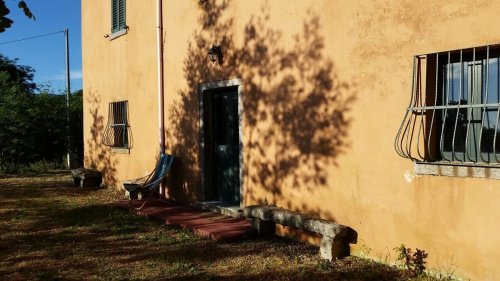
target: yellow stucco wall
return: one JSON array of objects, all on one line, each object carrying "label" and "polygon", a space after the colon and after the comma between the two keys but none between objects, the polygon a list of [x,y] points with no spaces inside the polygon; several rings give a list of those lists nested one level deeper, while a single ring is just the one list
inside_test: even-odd
[{"label": "yellow stucco wall", "polygon": [[[353,247],[353,252],[382,260],[395,260],[396,254],[392,249],[401,243],[429,252],[429,267],[476,280],[494,280],[500,278],[500,237],[496,233],[500,226],[500,181],[483,179],[419,176],[408,182],[404,175],[413,173],[412,161],[399,158],[393,149],[393,142],[408,102],[411,89],[412,55],[496,43],[500,42],[499,19],[500,1],[372,1],[297,0],[293,1],[208,1],[201,5],[198,1],[173,0],[164,2],[165,68],[165,114],[167,151],[179,157],[166,190],[167,197],[183,201],[196,201],[200,194],[199,133],[199,113],[198,88],[200,83],[239,78],[243,81],[243,119],[244,205],[266,202],[312,214],[350,226],[358,232],[358,244]],[[110,31],[110,1],[84,0],[82,4],[83,67],[85,104],[85,151],[86,165],[94,164],[105,170],[109,184],[118,186],[123,179],[140,176],[151,168],[158,150],[156,55],[156,0],[127,1],[128,34],[110,41],[103,36]],[[100,124],[107,122],[107,103],[124,99],[129,100],[134,145],[129,154],[114,154],[99,144]],[[221,66],[209,62],[206,53],[213,43],[222,45],[225,60]]]},{"label": "yellow stucco wall", "polygon": [[[136,178],[150,172],[154,166],[156,153],[159,149],[159,140],[157,95],[156,24],[155,10],[156,4],[152,1],[128,1],[127,10],[136,12],[127,14],[128,31],[126,35],[110,40],[106,37],[111,34],[110,1],[82,1],[82,40],[83,72],[86,77],[84,83],[84,107],[85,163],[87,167],[95,166],[103,171],[105,183],[111,186],[119,186],[122,180]],[[129,153],[115,153],[101,143],[102,134],[108,120],[108,103],[113,102],[128,100],[129,106],[129,118],[133,139],[132,148]]]}]

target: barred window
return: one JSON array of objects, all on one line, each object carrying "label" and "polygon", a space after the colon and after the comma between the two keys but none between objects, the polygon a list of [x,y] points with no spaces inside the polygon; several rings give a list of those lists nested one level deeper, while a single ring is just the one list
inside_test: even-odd
[{"label": "barred window", "polygon": [[120,31],[126,29],[126,0],[112,0],[112,10],[111,8],[112,14],[112,33],[115,33]]},{"label": "barred window", "polygon": [[128,112],[128,101],[122,101],[118,102],[113,102],[109,104],[108,115],[108,122],[104,132],[103,141],[104,145],[116,148],[131,148],[131,132],[129,123]]},{"label": "barred window", "polygon": [[494,45],[416,56],[414,60],[412,96],[411,101],[395,141],[395,149],[401,156],[421,162],[438,162],[485,164],[500,164],[500,140],[499,133],[500,95],[500,46]]}]

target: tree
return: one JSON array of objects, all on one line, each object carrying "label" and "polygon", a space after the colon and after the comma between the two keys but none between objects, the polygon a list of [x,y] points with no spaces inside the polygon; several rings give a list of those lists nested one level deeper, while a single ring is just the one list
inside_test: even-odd
[{"label": "tree", "polygon": [[29,118],[28,107],[31,103],[31,97],[37,86],[32,82],[34,70],[30,67],[18,65],[16,60],[12,60],[0,54],[0,145],[0,164],[8,162],[16,162],[22,159],[28,158],[30,149],[24,140],[28,138],[28,133],[31,127]]},{"label": "tree", "polygon": [[84,148],[83,139],[83,90],[79,90],[74,92],[70,95],[69,106],[69,128],[70,142],[69,146],[71,151],[74,158],[73,158],[77,165],[83,165],[83,146]]},{"label": "tree", "polygon": [[[10,12],[5,3],[5,0],[0,0],[0,33],[4,32],[5,31],[12,26],[13,22],[10,18],[7,18],[7,16]],[[35,18],[31,11],[25,2],[26,1],[18,1],[18,8],[19,8],[24,11],[25,16],[31,19],[35,20]]]},{"label": "tree", "polygon": [[[15,171],[17,166],[40,161],[57,162],[61,163],[65,156],[68,146],[75,156],[73,161],[77,161],[80,166],[83,158],[83,130],[82,91],[77,91],[70,96],[70,104],[69,111],[70,125],[67,131],[66,116],[67,112],[65,95],[52,94],[46,90],[39,93],[36,84],[32,82],[34,70],[27,66],[18,65],[16,60],[10,59],[0,54],[0,171]],[[70,143],[68,143],[68,132],[70,136]]]}]

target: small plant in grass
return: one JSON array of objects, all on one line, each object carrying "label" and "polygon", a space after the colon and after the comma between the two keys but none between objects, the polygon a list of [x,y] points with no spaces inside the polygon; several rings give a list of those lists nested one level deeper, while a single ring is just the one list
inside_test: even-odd
[{"label": "small plant in grass", "polygon": [[196,265],[185,260],[180,260],[173,263],[170,269],[171,273],[179,275],[190,274],[197,274],[199,271],[196,266]]},{"label": "small plant in grass", "polygon": [[321,259],[318,263],[318,269],[322,271],[327,271],[331,269],[332,268],[332,264],[331,262],[327,260]]},{"label": "small plant in grass", "polygon": [[426,259],[428,255],[425,250],[421,250],[416,248],[414,253],[411,248],[407,248],[403,243],[398,247],[393,249],[399,254],[397,260],[402,261],[405,267],[410,273],[414,277],[420,275],[424,272],[426,268],[425,263],[426,265]]}]

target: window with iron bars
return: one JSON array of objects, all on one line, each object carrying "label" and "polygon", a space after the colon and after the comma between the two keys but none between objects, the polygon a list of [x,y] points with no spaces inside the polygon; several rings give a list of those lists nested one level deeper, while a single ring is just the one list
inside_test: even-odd
[{"label": "window with iron bars", "polygon": [[414,58],[412,96],[403,121],[397,134],[394,145],[397,152],[400,156],[420,162],[440,162],[456,164],[490,165],[495,164],[500,164],[500,138],[499,134],[500,100],[500,45],[485,46],[416,56]]},{"label": "window with iron bars", "polygon": [[103,144],[115,148],[131,148],[131,143],[132,137],[129,123],[128,112],[128,101],[120,101],[118,102],[113,102],[109,103],[108,116],[108,121],[104,132],[103,139]]}]

